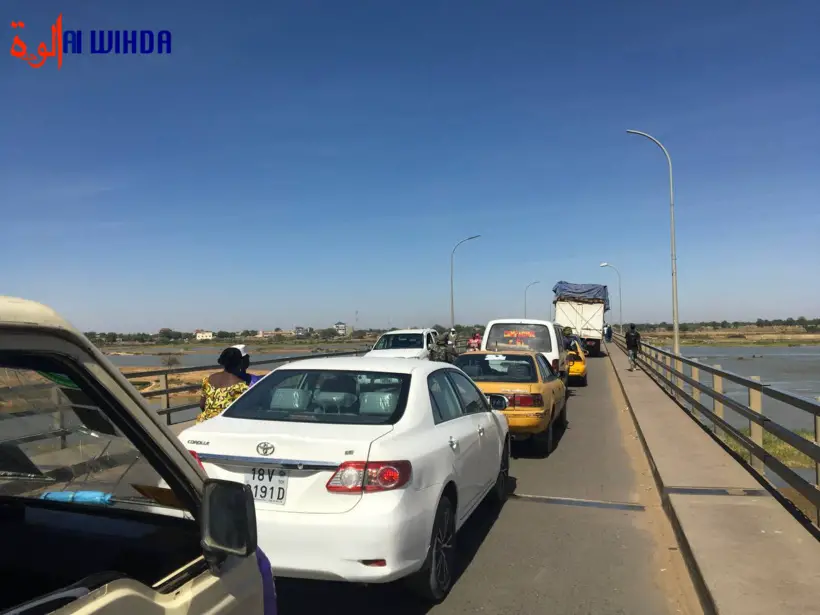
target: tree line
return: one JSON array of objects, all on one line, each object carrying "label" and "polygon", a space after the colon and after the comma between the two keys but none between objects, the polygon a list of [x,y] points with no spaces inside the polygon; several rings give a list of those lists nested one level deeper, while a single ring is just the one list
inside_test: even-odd
[{"label": "tree line", "polygon": [[[83,333],[87,338],[97,345],[105,345],[119,343],[159,344],[170,344],[180,342],[197,342],[195,333],[178,331],[170,329],[161,329],[157,334],[141,333],[102,332],[90,331]],[[277,343],[287,341],[333,340],[340,337],[334,327],[319,329],[307,328],[305,336],[291,336],[287,337],[277,327],[272,337],[257,338],[258,342],[273,342]],[[233,332],[221,330],[214,332],[214,339],[225,342],[254,338],[258,335],[258,330],[243,330],[239,332]],[[355,339],[362,339],[380,334],[383,330],[369,329],[354,330],[348,337]],[[207,343],[214,340],[203,340],[201,343]]]},{"label": "tree line", "polygon": [[[679,330],[683,332],[708,329],[716,330],[721,329],[727,330],[753,326],[760,327],[802,327],[808,332],[820,331],[820,318],[808,318],[801,316],[796,318],[776,319],[757,319],[753,321],[708,321],[679,323]],[[638,330],[658,330],[673,331],[673,324],[665,322],[658,323],[635,323]]]},{"label": "tree line", "polygon": [[[738,329],[751,326],[764,327],[802,327],[808,332],[820,331],[820,318],[808,318],[801,316],[796,318],[776,319],[757,319],[753,321],[705,321],[680,323],[679,328],[681,332],[709,329]],[[165,328],[156,333],[85,332],[85,335],[96,344],[134,343],[155,344],[165,344],[177,342],[193,342],[197,339],[193,332],[183,332]],[[281,343],[285,341],[299,342],[320,340],[327,341],[339,338],[337,331],[332,327],[320,329],[306,328],[306,336],[292,337],[285,337],[280,328],[274,329],[274,336],[260,339],[261,342]],[[257,337],[258,330],[246,330],[235,332],[221,330],[214,332],[214,339],[225,342]],[[484,326],[480,324],[468,325],[457,324],[455,328],[458,337],[470,337],[476,332],[484,334]],[[658,323],[635,323],[637,328],[642,331],[658,330],[673,331],[673,324],[666,322]],[[356,329],[349,337],[353,339],[365,339],[381,335],[386,329]],[[435,323],[431,328],[441,333],[450,328]],[[427,328],[414,325],[408,328],[412,329]]]}]

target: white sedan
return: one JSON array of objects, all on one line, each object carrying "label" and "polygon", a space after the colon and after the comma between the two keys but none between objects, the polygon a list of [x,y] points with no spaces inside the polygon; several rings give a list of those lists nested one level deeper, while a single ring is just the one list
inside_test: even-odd
[{"label": "white sedan", "polygon": [[258,543],[269,559],[276,576],[381,584],[405,577],[428,601],[441,601],[452,587],[456,532],[488,494],[500,503],[506,498],[509,461],[509,439],[504,397],[490,396],[489,401],[463,372],[449,364],[391,358],[325,358],[303,360],[282,366],[259,381],[221,415],[183,431],[179,436],[210,476],[249,484],[256,501]]}]

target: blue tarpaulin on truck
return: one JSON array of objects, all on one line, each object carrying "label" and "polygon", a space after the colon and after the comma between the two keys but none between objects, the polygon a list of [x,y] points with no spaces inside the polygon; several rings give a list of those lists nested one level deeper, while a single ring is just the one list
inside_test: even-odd
[{"label": "blue tarpaulin on truck", "polygon": [[554,302],[563,300],[593,303],[598,303],[603,302],[605,311],[609,311],[610,307],[607,285],[593,284],[577,284],[564,281],[558,281],[553,288],[553,292],[555,295]]}]

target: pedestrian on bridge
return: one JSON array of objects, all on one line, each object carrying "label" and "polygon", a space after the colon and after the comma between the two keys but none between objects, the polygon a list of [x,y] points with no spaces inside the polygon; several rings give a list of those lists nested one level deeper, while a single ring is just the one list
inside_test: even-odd
[{"label": "pedestrian on bridge", "polygon": [[633,371],[637,365],[637,358],[638,354],[641,350],[641,338],[640,334],[636,329],[635,324],[630,324],[630,328],[625,337],[625,341],[630,364],[629,371]]},{"label": "pedestrian on bridge", "polygon": [[239,344],[232,347],[239,350],[242,355],[242,365],[241,370],[243,377],[248,385],[252,386],[263,377],[247,372],[250,366],[250,357],[245,344]]},{"label": "pedestrian on bridge", "polygon": [[430,360],[444,362],[452,363],[458,355],[455,347],[456,341],[456,330],[452,328],[437,336],[434,345],[430,349]]},{"label": "pedestrian on bridge", "polygon": [[243,365],[244,361],[242,351],[235,347],[229,347],[222,352],[218,360],[219,365],[223,366],[223,371],[212,374],[204,378],[202,382],[202,392],[199,404],[201,411],[195,422],[200,423],[222,413],[229,405],[249,388],[249,384],[246,379],[247,374],[243,372]]}]

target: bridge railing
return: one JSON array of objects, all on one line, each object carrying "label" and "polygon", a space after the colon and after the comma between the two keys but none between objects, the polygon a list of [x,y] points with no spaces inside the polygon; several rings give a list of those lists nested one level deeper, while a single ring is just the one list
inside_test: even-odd
[{"label": "bridge railing", "polygon": [[[148,370],[124,374],[130,382],[138,381],[147,377],[158,378],[160,388],[142,393],[143,397],[150,400],[158,399],[159,405],[158,414],[165,417],[168,425],[190,421],[192,417],[184,418],[181,413],[199,408],[199,402],[186,403],[171,405],[171,396],[175,394],[192,393],[201,390],[201,382],[169,387],[169,376],[190,373],[223,370],[220,365],[213,366],[196,366]],[[369,346],[358,350],[326,353],[306,353],[250,362],[250,367],[267,366],[272,369],[283,364],[301,360],[330,357],[359,356],[371,350]]]},{"label": "bridge railing", "polygon": [[[173,396],[184,394],[194,394],[201,389],[201,382],[169,386],[170,377],[174,375],[218,371],[223,368],[218,365],[200,365],[169,368],[157,368],[125,373],[126,378],[133,383],[149,378],[158,380],[158,388],[140,393],[145,399],[157,401],[157,414],[165,417],[168,426],[190,421],[194,419],[199,407],[199,399],[185,403],[172,404]],[[51,383],[14,386],[15,392],[25,388],[26,394],[36,399],[40,395],[45,395],[48,399],[41,399],[30,409],[0,413],[0,421],[9,419],[29,417],[37,415],[53,415],[52,428],[39,433],[32,433],[24,436],[3,440],[4,444],[15,445],[60,438],[60,448],[66,448],[68,439],[76,430],[66,424],[63,413],[72,411],[74,407],[82,407],[82,404],[72,403]],[[251,368],[264,366],[272,369],[283,364],[301,360],[330,357],[360,356],[372,349],[371,345],[364,345],[357,350],[322,353],[304,353],[254,361],[249,362]],[[467,349],[467,340],[457,340],[457,348],[461,353]]]},{"label": "bridge railing", "polygon": [[[820,525],[820,404],[810,399],[793,394],[761,381],[759,377],[746,377],[694,359],[676,355],[668,350],[642,342],[642,351],[638,357],[638,362],[650,376],[675,399],[691,416],[709,429],[731,449],[749,463],[752,469],[765,479],[767,469],[800,495],[789,499]],[[812,427],[801,431],[812,439],[787,428],[764,413],[764,400],[800,412],[798,421]],[[625,352],[624,337],[615,333],[612,339]],[[724,413],[728,409],[733,413],[728,416]],[[813,473],[813,482],[806,478]],[[808,470],[802,474],[794,470]],[[704,374],[708,380],[702,381]]]},{"label": "bridge railing", "polygon": [[[15,394],[24,394],[29,401],[27,409],[0,413],[0,421],[42,416],[51,423],[49,429],[38,429],[33,433],[1,440],[4,445],[18,445],[60,439],[57,448],[64,449],[71,446],[68,441],[72,435],[84,432],[83,428],[69,426],[64,414],[79,409],[93,410],[95,408],[71,400],[70,392],[50,383],[46,384],[18,385],[13,387]],[[166,417],[166,424],[171,425],[192,421],[196,413],[189,417],[182,414],[198,408],[198,399],[191,403],[172,404],[172,396],[181,393],[193,393],[201,389],[201,382],[171,387],[168,386],[169,375],[222,370],[220,365],[201,365],[184,367],[152,369],[124,374],[131,383],[150,377],[159,379],[159,388],[142,394],[147,400],[158,399],[159,403],[158,414]],[[370,347],[356,350],[327,353],[306,353],[250,362],[251,367],[266,366],[273,368],[286,363],[315,358],[363,355]]]}]

